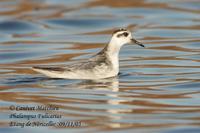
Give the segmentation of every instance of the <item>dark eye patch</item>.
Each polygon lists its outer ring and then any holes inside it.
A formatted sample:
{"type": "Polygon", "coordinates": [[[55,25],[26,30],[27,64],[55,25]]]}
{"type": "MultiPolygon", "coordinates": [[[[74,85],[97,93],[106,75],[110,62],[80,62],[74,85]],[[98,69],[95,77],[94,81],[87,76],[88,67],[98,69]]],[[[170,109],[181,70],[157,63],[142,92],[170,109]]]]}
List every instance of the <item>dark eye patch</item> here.
{"type": "Polygon", "coordinates": [[[126,37],[130,34],[126,32],[123,33],[119,34],[118,33],[117,37],[121,37],[122,36],[126,37]]]}
{"type": "Polygon", "coordinates": [[[124,32],[123,34],[126,38],[129,34],[127,32],[124,32]]]}

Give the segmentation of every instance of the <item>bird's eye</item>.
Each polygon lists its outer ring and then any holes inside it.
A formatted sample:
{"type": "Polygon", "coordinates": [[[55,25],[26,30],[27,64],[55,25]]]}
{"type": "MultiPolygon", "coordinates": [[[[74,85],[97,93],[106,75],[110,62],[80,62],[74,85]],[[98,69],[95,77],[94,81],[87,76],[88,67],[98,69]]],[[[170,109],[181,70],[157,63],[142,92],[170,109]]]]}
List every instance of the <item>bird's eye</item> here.
{"type": "Polygon", "coordinates": [[[125,32],[122,34],[126,37],[130,34],[126,32],[125,32]]]}
{"type": "Polygon", "coordinates": [[[128,32],[124,32],[120,34],[117,34],[117,37],[126,37],[130,34],[128,32]]]}

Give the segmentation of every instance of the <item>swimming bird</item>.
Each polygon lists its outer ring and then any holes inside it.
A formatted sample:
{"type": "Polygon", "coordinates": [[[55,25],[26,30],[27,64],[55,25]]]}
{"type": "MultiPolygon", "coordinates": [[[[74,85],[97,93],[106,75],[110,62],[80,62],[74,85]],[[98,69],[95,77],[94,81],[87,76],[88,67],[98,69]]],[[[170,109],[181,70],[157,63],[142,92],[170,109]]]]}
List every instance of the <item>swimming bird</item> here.
{"type": "Polygon", "coordinates": [[[144,47],[144,45],[133,38],[130,31],[122,28],[115,31],[113,33],[110,41],[100,52],[93,56],[89,59],[88,60],[69,65],[68,65],[61,67],[42,66],[38,66],[32,67],[33,70],[43,74],[49,77],[54,78],[75,79],[101,79],[113,77],[117,76],[119,72],[119,52],[121,47],[126,44],[137,44],[140,46],[144,47]]]}

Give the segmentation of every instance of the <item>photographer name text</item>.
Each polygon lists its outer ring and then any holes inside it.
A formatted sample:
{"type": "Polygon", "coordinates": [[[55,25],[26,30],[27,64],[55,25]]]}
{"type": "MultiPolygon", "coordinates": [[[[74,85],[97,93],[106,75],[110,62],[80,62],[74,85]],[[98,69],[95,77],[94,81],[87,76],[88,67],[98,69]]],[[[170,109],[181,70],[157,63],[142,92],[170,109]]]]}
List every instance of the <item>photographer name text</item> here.
{"type": "Polygon", "coordinates": [[[49,111],[47,110],[52,111],[58,111],[59,109],[59,107],[51,105],[46,106],[42,105],[34,106],[19,106],[11,105],[9,108],[10,110],[15,111],[49,111]]]}

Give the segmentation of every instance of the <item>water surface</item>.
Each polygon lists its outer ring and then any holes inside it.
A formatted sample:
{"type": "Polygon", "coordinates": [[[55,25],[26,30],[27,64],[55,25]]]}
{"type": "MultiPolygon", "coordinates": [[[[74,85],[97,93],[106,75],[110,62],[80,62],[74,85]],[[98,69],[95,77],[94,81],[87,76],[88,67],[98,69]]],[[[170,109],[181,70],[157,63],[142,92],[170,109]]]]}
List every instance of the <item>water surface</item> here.
{"type": "Polygon", "coordinates": [[[123,1],[115,0],[96,0],[92,1],[86,0],[69,1],[61,0],[59,2],[55,0],[7,0],[0,2],[0,108],[1,112],[0,117],[0,132],[9,133],[13,132],[17,133],[28,132],[66,132],[108,132],[153,133],[157,132],[162,133],[200,133],[200,44],[200,4],[198,0],[168,0],[164,1],[156,0],[127,0],[123,1]],[[95,53],[99,51],[109,40],[113,31],[120,27],[127,27],[132,31],[135,38],[145,44],[146,48],[144,49],[135,45],[128,45],[123,48],[120,53],[120,69],[121,75],[115,78],[94,81],[76,80],[50,79],[31,70],[30,67],[38,65],[63,65],[90,58],[95,53]],[[52,114],[60,114],[63,118],[46,119],[30,119],[31,122],[35,121],[46,122],[50,121],[59,122],[81,122],[81,126],[71,127],[46,126],[30,127],[10,126],[10,121],[23,122],[29,121],[24,118],[10,118],[10,114],[27,114],[32,115],[46,112],[52,114]],[[50,105],[60,108],[56,111],[19,111],[10,109],[11,105],[18,106],[46,106],[50,105]]]}

